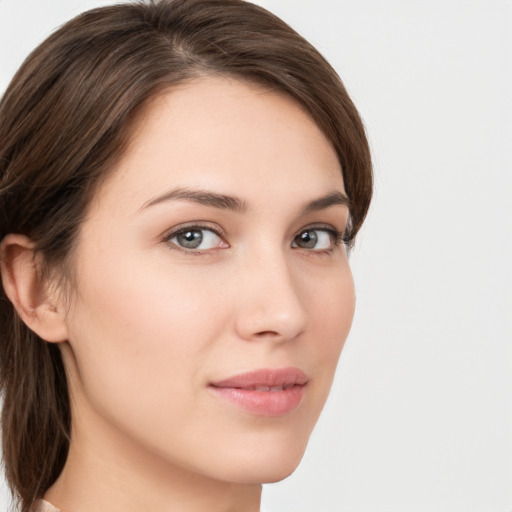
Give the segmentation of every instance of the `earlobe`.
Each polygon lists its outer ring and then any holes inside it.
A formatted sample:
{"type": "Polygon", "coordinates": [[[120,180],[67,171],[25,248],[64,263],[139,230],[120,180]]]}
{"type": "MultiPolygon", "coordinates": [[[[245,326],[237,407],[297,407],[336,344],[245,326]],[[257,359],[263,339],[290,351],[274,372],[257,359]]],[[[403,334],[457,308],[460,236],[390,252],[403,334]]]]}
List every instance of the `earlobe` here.
{"type": "Polygon", "coordinates": [[[2,241],[0,245],[0,265],[3,287],[7,296],[13,304],[24,323],[41,338],[49,342],[61,342],[67,340],[68,336],[63,307],[52,297],[38,267],[34,250],[34,243],[24,235],[14,234],[9,234],[2,241]]]}

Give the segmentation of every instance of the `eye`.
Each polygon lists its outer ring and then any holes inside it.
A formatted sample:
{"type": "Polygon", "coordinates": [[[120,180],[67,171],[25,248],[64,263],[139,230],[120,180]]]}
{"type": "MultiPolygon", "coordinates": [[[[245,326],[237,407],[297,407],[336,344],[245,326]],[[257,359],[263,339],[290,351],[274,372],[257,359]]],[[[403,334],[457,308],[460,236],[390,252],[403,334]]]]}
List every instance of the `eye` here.
{"type": "Polygon", "coordinates": [[[224,247],[228,247],[228,245],[219,234],[209,227],[197,226],[191,226],[174,231],[165,237],[165,241],[176,246],[180,249],[204,251],[206,250],[224,247]]]}
{"type": "Polygon", "coordinates": [[[309,228],[300,232],[293,240],[292,247],[321,251],[327,251],[338,245],[342,242],[342,235],[337,230],[330,228],[309,228]]]}

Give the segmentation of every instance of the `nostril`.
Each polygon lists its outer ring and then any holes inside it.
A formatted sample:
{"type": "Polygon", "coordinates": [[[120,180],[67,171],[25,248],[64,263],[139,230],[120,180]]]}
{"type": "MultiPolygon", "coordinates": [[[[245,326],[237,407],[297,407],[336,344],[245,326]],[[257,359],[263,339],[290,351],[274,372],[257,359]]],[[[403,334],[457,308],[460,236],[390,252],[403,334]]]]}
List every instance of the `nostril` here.
{"type": "Polygon", "coordinates": [[[259,337],[274,336],[278,336],[279,334],[278,332],[268,330],[270,331],[265,331],[257,332],[255,335],[259,337]]]}

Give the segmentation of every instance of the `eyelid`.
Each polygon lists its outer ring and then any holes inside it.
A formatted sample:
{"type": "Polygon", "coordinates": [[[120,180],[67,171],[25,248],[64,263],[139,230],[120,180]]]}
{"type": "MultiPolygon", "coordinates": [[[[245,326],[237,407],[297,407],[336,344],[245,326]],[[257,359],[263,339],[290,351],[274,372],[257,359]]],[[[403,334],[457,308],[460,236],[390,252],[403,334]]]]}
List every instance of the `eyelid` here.
{"type": "Polygon", "coordinates": [[[332,238],[332,246],[328,249],[307,249],[297,246],[299,245],[291,246],[310,252],[325,253],[333,250],[343,244],[346,244],[345,235],[345,230],[341,231],[329,224],[312,224],[302,228],[297,232],[293,238],[292,243],[293,245],[295,238],[305,231],[315,231],[315,230],[327,232],[332,238]]]}
{"type": "Polygon", "coordinates": [[[313,223],[315,224],[310,224],[300,229],[297,233],[298,234],[304,231],[311,230],[322,230],[330,232],[334,234],[339,234],[340,236],[344,236],[345,230],[341,230],[337,229],[334,225],[327,223],[313,223]]]}
{"type": "Polygon", "coordinates": [[[162,242],[167,243],[171,249],[180,251],[186,254],[196,255],[205,254],[215,249],[188,249],[171,242],[171,240],[183,232],[196,230],[198,231],[205,230],[213,232],[216,235],[228,246],[221,249],[229,247],[224,230],[217,225],[212,225],[207,222],[197,221],[193,221],[176,226],[166,231],[162,236],[162,242]]]}
{"type": "MultiPolygon", "coordinates": [[[[220,226],[203,221],[192,221],[174,227],[166,231],[162,236],[162,242],[167,243],[172,250],[177,250],[190,255],[203,255],[215,250],[228,248],[230,246],[226,239],[226,233],[220,226]],[[181,233],[192,230],[204,230],[211,231],[225,243],[227,247],[221,247],[206,249],[188,249],[170,241],[181,233]]],[[[297,231],[292,240],[292,247],[314,253],[326,253],[331,252],[342,244],[346,244],[345,235],[345,231],[341,231],[330,224],[312,224],[304,227],[297,231]],[[295,238],[305,231],[309,230],[313,231],[315,230],[327,232],[332,238],[332,246],[327,249],[309,249],[303,248],[295,244],[295,238]]]]}

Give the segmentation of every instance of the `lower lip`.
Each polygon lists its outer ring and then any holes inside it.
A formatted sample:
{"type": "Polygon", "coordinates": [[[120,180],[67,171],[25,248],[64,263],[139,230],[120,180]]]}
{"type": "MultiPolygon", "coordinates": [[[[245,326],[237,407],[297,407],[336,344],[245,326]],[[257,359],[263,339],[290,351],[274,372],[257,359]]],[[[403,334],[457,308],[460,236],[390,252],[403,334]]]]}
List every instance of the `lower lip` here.
{"type": "Polygon", "coordinates": [[[211,386],[209,387],[215,395],[220,397],[249,412],[256,415],[272,417],[281,416],[289,413],[298,407],[303,397],[305,385],[295,385],[290,388],[279,391],[260,391],[236,388],[211,386]]]}

